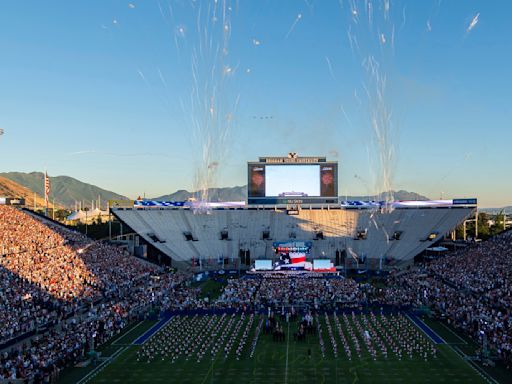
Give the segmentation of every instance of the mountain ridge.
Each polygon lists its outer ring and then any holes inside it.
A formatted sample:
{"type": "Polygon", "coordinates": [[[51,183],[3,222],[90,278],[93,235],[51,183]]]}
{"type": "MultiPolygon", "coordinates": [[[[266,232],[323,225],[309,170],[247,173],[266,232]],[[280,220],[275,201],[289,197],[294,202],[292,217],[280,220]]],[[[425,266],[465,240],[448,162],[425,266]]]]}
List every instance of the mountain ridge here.
{"type": "MultiPolygon", "coordinates": [[[[21,198],[25,199],[26,204],[32,206],[34,205],[34,192],[27,188],[11,180],[4,177],[0,176],[0,196],[7,198],[21,198]]],[[[45,202],[44,198],[36,193],[35,200],[36,198],[35,204],[39,207],[45,207],[45,202]]],[[[50,200],[49,205],[50,209],[53,206],[50,200]]],[[[57,209],[60,206],[56,205],[57,209]]]]}
{"type": "MultiPolygon", "coordinates": [[[[63,175],[65,176],[50,176],[51,187],[50,200],[52,203],[54,195],[56,200],[56,205],[61,205],[69,208],[73,208],[76,202],[84,201],[88,207],[93,200],[101,199],[104,208],[108,200],[129,200],[127,197],[101,188],[95,185],[83,182],[72,177],[63,175]]],[[[27,201],[31,201],[24,196],[36,192],[37,195],[44,196],[44,174],[41,172],[33,172],[29,173],[19,172],[8,172],[4,173],[0,173],[0,176],[26,189],[21,197],[25,197],[27,201]]],[[[240,186],[211,188],[208,191],[209,200],[213,202],[240,201],[245,201],[247,198],[247,185],[240,186]]],[[[150,200],[184,201],[191,198],[197,198],[201,195],[197,191],[191,192],[185,189],[180,189],[172,193],[152,198],[150,200]]],[[[392,191],[393,200],[428,200],[428,198],[418,193],[402,190],[392,191]]],[[[385,200],[386,192],[379,195],[339,196],[340,200],[385,200]]]]}
{"type": "MultiPolygon", "coordinates": [[[[106,207],[108,200],[128,200],[128,198],[122,195],[104,189],[88,183],[83,182],[70,176],[50,176],[51,189],[50,194],[50,202],[55,196],[56,205],[61,205],[69,208],[73,208],[77,200],[79,202],[84,201],[86,206],[90,206],[92,200],[96,201],[99,197],[102,207],[106,207]]],[[[0,176],[10,180],[32,191],[41,196],[44,196],[44,174],[41,172],[33,172],[29,173],[19,172],[8,172],[4,173],[0,173],[0,176]]]]}
{"type": "MultiPolygon", "coordinates": [[[[209,200],[213,202],[230,201],[245,201],[247,197],[247,185],[242,186],[228,187],[210,188],[208,194],[209,200]]],[[[183,201],[192,198],[197,198],[198,192],[192,192],[182,189],[181,189],[173,193],[153,198],[150,200],[165,201],[183,201]]],[[[430,199],[418,193],[402,190],[392,192],[394,200],[428,200],[430,199]]],[[[380,195],[362,196],[338,196],[343,200],[384,200],[385,193],[381,193],[380,195]]]]}

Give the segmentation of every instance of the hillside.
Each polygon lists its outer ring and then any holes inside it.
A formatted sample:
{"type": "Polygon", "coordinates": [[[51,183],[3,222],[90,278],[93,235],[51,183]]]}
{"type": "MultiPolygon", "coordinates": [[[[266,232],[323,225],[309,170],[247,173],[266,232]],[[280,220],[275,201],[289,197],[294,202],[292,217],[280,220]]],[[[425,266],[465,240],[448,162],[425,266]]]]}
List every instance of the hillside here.
{"type": "Polygon", "coordinates": [[[504,206],[506,207],[496,208],[480,208],[479,211],[481,212],[485,212],[491,214],[499,214],[504,213],[508,215],[512,214],[512,206],[504,206]]]}
{"type": "MultiPolygon", "coordinates": [[[[213,188],[209,189],[209,200],[213,202],[224,201],[243,201],[246,199],[247,193],[246,194],[247,186],[236,186],[234,187],[213,188]]],[[[154,200],[167,201],[184,201],[192,197],[198,198],[197,192],[190,192],[186,190],[179,190],[174,193],[154,198],[154,200]]]]}
{"type": "MultiPolygon", "coordinates": [[[[86,206],[90,206],[92,200],[96,200],[100,197],[103,207],[106,207],[107,201],[110,199],[122,200],[127,198],[123,196],[87,183],[82,182],[69,176],[60,176],[50,177],[51,186],[50,201],[55,197],[56,203],[72,209],[77,201],[84,201],[86,206]]],[[[14,182],[44,197],[44,174],[40,172],[25,173],[19,172],[10,172],[6,173],[0,173],[1,176],[14,182]]]]}
{"type": "MultiPolygon", "coordinates": [[[[235,187],[213,188],[209,190],[210,201],[216,202],[219,201],[244,201],[247,197],[247,186],[237,186],[235,187]]],[[[157,197],[153,200],[170,201],[183,201],[191,197],[197,197],[197,193],[184,190],[179,190],[171,194],[157,197]]],[[[417,193],[403,190],[393,192],[393,200],[428,200],[428,198],[417,193]]],[[[382,200],[384,196],[339,196],[343,200],[382,200]]]]}
{"type": "MultiPolygon", "coordinates": [[[[55,197],[56,204],[69,208],[73,208],[76,201],[84,201],[86,206],[90,206],[92,200],[97,200],[99,196],[104,208],[108,200],[112,199],[117,200],[123,200],[128,198],[118,194],[78,180],[68,176],[60,176],[50,177],[51,185],[50,201],[55,197]]],[[[25,197],[28,203],[33,201],[33,192],[35,192],[40,196],[44,196],[43,188],[44,182],[44,174],[40,172],[25,173],[19,172],[10,172],[6,173],[0,173],[0,177],[3,177],[5,194],[10,190],[9,195],[25,197]]],[[[245,201],[247,197],[247,186],[236,186],[232,187],[213,188],[209,189],[209,200],[213,202],[232,201],[245,201]]],[[[153,198],[155,200],[180,201],[184,201],[192,197],[198,198],[197,192],[190,192],[186,190],[179,190],[173,193],[153,198]]],[[[428,200],[428,198],[414,192],[401,190],[393,192],[393,200],[428,200]]],[[[343,200],[384,200],[384,193],[380,196],[339,196],[343,200]]],[[[44,203],[44,198],[42,203],[38,201],[38,205],[44,203]]]]}
{"type": "MultiPolygon", "coordinates": [[[[15,182],[4,177],[0,177],[0,197],[23,198],[25,199],[27,205],[32,207],[34,203],[34,193],[26,187],[22,186],[15,182]]],[[[36,195],[36,203],[39,208],[45,206],[45,202],[44,198],[39,195],[36,195]]],[[[49,203],[49,207],[52,207],[51,200],[49,203]]],[[[57,208],[59,207],[56,203],[57,208]]]]}
{"type": "MultiPolygon", "coordinates": [[[[397,191],[392,191],[392,200],[396,201],[401,200],[399,201],[408,200],[417,201],[430,200],[429,198],[417,193],[403,190],[397,191]]],[[[344,200],[385,200],[387,193],[382,193],[377,196],[349,196],[347,197],[343,196],[339,196],[344,200]]]]}

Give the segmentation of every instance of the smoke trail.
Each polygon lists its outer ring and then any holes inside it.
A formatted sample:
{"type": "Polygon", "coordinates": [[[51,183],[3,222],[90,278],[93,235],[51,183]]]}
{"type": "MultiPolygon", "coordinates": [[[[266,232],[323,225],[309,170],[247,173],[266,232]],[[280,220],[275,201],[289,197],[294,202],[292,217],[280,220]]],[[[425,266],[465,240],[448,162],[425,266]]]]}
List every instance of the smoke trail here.
{"type": "Polygon", "coordinates": [[[328,66],[329,72],[333,80],[336,80],[334,75],[332,65],[330,61],[329,57],[325,56],[325,60],[326,60],[328,66]]]}
{"type": "Polygon", "coordinates": [[[405,5],[402,11],[402,23],[400,29],[401,30],[403,29],[406,23],[406,8],[405,5]]]}
{"type": "Polygon", "coordinates": [[[343,106],[342,104],[340,107],[340,108],[345,118],[349,124],[351,127],[352,125],[352,123],[347,114],[344,107],[343,106]]]}
{"type": "Polygon", "coordinates": [[[390,1],[388,0],[384,0],[384,18],[386,21],[389,17],[390,5],[390,1]]]}
{"type": "Polygon", "coordinates": [[[161,68],[157,68],[157,71],[160,79],[165,88],[167,89],[168,87],[167,88],[167,83],[160,69],[161,68]]]}
{"type": "Polygon", "coordinates": [[[350,3],[350,11],[352,19],[352,20],[356,25],[358,22],[358,11],[356,5],[355,0],[351,0],[350,3]]]}
{"type": "Polygon", "coordinates": [[[353,247],[347,247],[348,252],[353,259],[357,262],[359,258],[357,254],[352,248],[353,247]]]}
{"type": "MultiPolygon", "coordinates": [[[[350,0],[350,14],[346,17],[350,20],[347,30],[348,42],[354,55],[360,60],[363,75],[362,88],[366,97],[364,101],[368,109],[369,123],[372,135],[373,148],[369,153],[369,163],[374,162],[375,166],[370,166],[370,173],[375,172],[375,184],[376,192],[384,194],[385,200],[392,200],[392,189],[395,155],[395,144],[393,138],[394,122],[393,122],[388,88],[389,84],[390,59],[394,57],[395,39],[395,27],[391,4],[389,0],[365,0],[363,9],[366,13],[367,23],[359,23],[359,13],[356,1],[350,0]]],[[[363,101],[358,95],[357,89],[354,89],[354,97],[359,104],[363,106],[363,101]]],[[[402,29],[406,21],[406,11],[405,7],[401,9],[402,15],[402,29]]]]}
{"type": "Polygon", "coordinates": [[[293,31],[298,22],[302,19],[302,15],[300,12],[296,17],[293,23],[285,36],[285,40],[287,40],[289,36],[293,31]]]}
{"type": "Polygon", "coordinates": [[[140,69],[137,69],[137,72],[141,78],[146,84],[146,85],[150,86],[150,85],[147,80],[143,73],[140,69]]]}
{"type": "Polygon", "coordinates": [[[475,28],[479,21],[479,17],[480,13],[477,13],[472,19],[469,24],[466,30],[467,35],[468,34],[475,28]]]}
{"type": "Polygon", "coordinates": [[[370,30],[372,29],[373,21],[373,12],[372,5],[371,1],[367,1],[366,8],[368,19],[368,25],[370,30]]]}
{"type": "Polygon", "coordinates": [[[200,202],[197,208],[198,212],[208,212],[209,189],[215,186],[218,173],[226,153],[226,144],[238,104],[239,96],[231,97],[229,90],[229,83],[236,74],[239,65],[233,66],[229,61],[229,44],[231,36],[231,18],[232,8],[230,0],[215,0],[205,3],[197,3],[194,9],[196,16],[196,34],[192,36],[193,42],[191,61],[192,88],[191,97],[191,124],[193,128],[193,138],[199,154],[194,184],[200,202]]]}

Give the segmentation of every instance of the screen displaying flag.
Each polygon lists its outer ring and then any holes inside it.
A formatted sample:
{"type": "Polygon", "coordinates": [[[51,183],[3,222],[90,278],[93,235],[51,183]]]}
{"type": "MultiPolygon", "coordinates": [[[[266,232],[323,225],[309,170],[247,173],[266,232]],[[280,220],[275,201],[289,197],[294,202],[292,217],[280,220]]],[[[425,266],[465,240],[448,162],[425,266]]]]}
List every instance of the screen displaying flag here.
{"type": "Polygon", "coordinates": [[[49,178],[47,174],[47,172],[45,172],[45,202],[46,206],[48,206],[50,190],[51,190],[50,182],[49,178]]]}
{"type": "Polygon", "coordinates": [[[311,270],[312,266],[311,262],[307,262],[306,260],[311,251],[312,243],[308,241],[287,241],[283,242],[273,242],[273,250],[279,255],[279,261],[275,262],[274,270],[281,270],[285,269],[292,270],[311,270]]]}
{"type": "Polygon", "coordinates": [[[311,271],[313,267],[311,262],[306,261],[306,256],[304,253],[296,252],[283,252],[279,254],[279,261],[276,262],[274,266],[274,270],[307,270],[311,271]]]}
{"type": "Polygon", "coordinates": [[[298,252],[294,252],[284,253],[284,252],[280,254],[280,259],[286,264],[296,264],[301,263],[306,261],[306,254],[304,253],[298,252]]]}

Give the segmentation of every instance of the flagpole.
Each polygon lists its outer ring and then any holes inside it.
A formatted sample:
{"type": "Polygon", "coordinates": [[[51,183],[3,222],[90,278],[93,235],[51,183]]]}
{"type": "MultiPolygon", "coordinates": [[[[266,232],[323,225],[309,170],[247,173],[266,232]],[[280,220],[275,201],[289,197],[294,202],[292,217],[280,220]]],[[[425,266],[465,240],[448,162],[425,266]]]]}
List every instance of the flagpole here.
{"type": "Polygon", "coordinates": [[[45,216],[48,217],[48,201],[47,184],[47,180],[48,176],[47,175],[47,171],[45,170],[44,186],[45,196],[45,216]]]}

